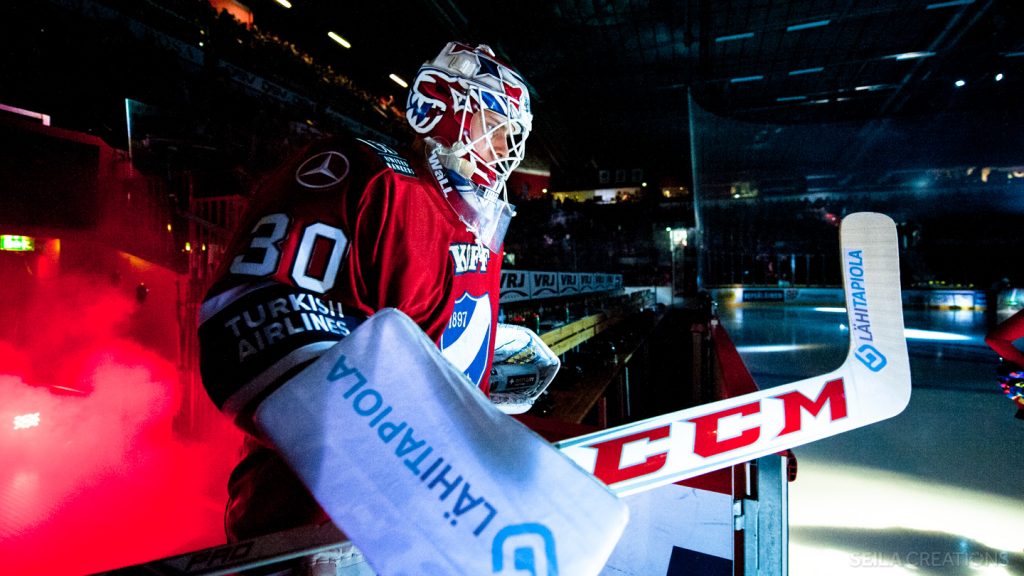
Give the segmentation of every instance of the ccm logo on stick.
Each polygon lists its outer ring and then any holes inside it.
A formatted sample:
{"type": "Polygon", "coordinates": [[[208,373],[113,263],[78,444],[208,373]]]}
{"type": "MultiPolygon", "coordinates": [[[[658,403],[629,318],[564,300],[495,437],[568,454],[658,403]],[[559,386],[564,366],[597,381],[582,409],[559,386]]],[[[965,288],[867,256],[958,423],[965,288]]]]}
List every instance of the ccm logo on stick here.
{"type": "MultiPolygon", "coordinates": [[[[668,461],[671,449],[647,456],[642,462],[623,467],[621,463],[624,447],[634,442],[663,440],[672,437],[671,422],[661,426],[593,444],[587,447],[597,450],[593,474],[609,485],[658,472],[668,461]]],[[[745,417],[761,412],[762,399],[693,418],[687,421],[693,424],[694,440],[688,450],[698,457],[709,458],[753,445],[761,440],[762,427],[755,424],[728,438],[719,438],[719,422],[726,417],[735,416],[745,417]]],[[[816,417],[828,403],[830,409],[830,422],[847,417],[847,405],[843,378],[837,378],[826,383],[816,398],[812,399],[797,391],[787,392],[768,399],[782,401],[785,425],[772,439],[800,431],[803,427],[803,411],[816,417]]],[[[675,455],[686,459],[691,454],[675,455]]]]}

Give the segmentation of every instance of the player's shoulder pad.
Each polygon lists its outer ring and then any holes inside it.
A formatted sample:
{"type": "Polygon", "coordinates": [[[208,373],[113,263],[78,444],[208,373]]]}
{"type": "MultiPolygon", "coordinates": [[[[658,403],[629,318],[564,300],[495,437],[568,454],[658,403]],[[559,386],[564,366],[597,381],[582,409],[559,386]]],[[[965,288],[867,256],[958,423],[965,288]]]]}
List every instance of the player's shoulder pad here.
{"type": "Polygon", "coordinates": [[[416,177],[416,174],[409,160],[396,150],[388,145],[375,141],[356,137],[356,141],[362,144],[377,156],[389,170],[403,176],[412,177],[416,177]]]}

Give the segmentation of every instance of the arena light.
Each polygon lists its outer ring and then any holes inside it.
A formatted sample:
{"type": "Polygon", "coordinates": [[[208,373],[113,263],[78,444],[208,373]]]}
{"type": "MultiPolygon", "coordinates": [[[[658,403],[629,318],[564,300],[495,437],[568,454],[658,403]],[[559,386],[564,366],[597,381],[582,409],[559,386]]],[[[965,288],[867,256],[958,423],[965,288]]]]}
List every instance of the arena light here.
{"type": "Polygon", "coordinates": [[[33,251],[35,248],[35,242],[34,238],[28,236],[14,235],[0,235],[0,251],[33,251]]]}
{"type": "Polygon", "coordinates": [[[808,68],[793,70],[787,73],[788,75],[793,76],[809,74],[819,73],[823,71],[825,67],[811,67],[813,68],[808,68]]]}
{"type": "Polygon", "coordinates": [[[790,32],[808,29],[822,27],[826,26],[830,24],[830,20],[828,19],[821,20],[788,26],[786,30],[788,32],[790,32]]]}
{"type": "Polygon", "coordinates": [[[328,34],[329,37],[344,48],[349,49],[353,46],[344,38],[333,31],[329,31],[328,34]]]}
{"type": "Polygon", "coordinates": [[[941,2],[933,3],[926,6],[926,10],[930,10],[956,6],[962,6],[972,4],[975,0],[950,0],[941,2]]]}
{"type": "Polygon", "coordinates": [[[292,4],[287,0],[275,0],[277,4],[278,4],[283,7],[288,9],[292,8],[292,4]]]}
{"type": "Polygon", "coordinates": [[[715,39],[716,43],[719,43],[732,41],[752,38],[755,34],[752,32],[743,33],[737,34],[720,36],[715,39]]]}
{"type": "Polygon", "coordinates": [[[733,83],[740,83],[758,81],[765,79],[763,75],[750,75],[752,76],[736,77],[731,79],[730,82],[733,83]]]}
{"type": "Polygon", "coordinates": [[[14,426],[14,430],[25,429],[39,426],[40,422],[40,412],[33,413],[14,416],[13,422],[14,426]]]}
{"type": "Polygon", "coordinates": [[[888,84],[877,84],[873,85],[868,85],[856,86],[853,90],[858,92],[865,91],[876,91],[880,90],[889,89],[893,87],[892,85],[888,84]]]}
{"type": "Polygon", "coordinates": [[[408,83],[403,79],[395,74],[391,73],[389,76],[390,79],[403,88],[408,88],[408,83]]]}
{"type": "Polygon", "coordinates": [[[906,60],[922,58],[930,57],[935,55],[935,52],[925,51],[917,51],[915,52],[910,52],[898,54],[891,56],[896,60],[906,60]]]}

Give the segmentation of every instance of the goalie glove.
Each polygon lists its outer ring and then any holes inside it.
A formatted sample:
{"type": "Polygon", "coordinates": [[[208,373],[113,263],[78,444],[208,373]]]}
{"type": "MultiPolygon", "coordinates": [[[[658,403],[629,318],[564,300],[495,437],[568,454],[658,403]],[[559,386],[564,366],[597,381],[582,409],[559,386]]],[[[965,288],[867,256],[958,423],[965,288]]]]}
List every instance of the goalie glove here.
{"type": "Polygon", "coordinates": [[[508,414],[520,414],[529,410],[537,399],[548,387],[560,368],[560,360],[535,332],[525,327],[511,324],[498,324],[496,333],[494,358],[490,380],[490,398],[499,409],[508,414]]]}

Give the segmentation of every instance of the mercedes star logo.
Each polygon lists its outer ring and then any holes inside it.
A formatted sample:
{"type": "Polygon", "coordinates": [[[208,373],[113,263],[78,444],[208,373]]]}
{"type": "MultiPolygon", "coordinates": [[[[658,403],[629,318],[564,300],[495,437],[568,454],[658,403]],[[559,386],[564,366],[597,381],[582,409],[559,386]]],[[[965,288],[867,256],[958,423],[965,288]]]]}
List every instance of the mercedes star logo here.
{"type": "Polygon", "coordinates": [[[327,151],[315,155],[303,162],[296,172],[296,181],[301,185],[308,188],[319,189],[330,187],[340,182],[347,176],[349,169],[349,162],[343,154],[335,151],[327,151]]]}

